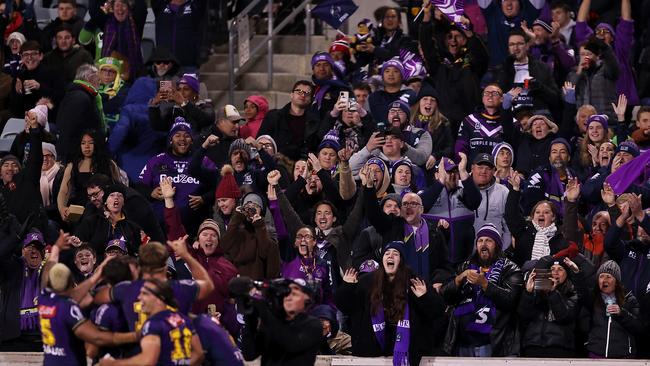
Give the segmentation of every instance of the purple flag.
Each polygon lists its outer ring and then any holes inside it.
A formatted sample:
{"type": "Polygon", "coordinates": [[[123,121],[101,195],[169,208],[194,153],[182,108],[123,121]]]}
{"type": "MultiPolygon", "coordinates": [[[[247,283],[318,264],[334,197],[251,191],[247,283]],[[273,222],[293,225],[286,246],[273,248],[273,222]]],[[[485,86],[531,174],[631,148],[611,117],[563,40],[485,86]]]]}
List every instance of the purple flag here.
{"type": "Polygon", "coordinates": [[[440,10],[444,14],[445,14],[450,21],[457,24],[459,27],[463,27],[461,21],[461,16],[463,15],[464,5],[464,0],[430,0],[430,3],[440,10]]]}
{"type": "Polygon", "coordinates": [[[338,29],[346,19],[347,19],[357,10],[358,6],[351,0],[326,0],[311,10],[311,14],[336,29],[338,29]]]}
{"type": "Polygon", "coordinates": [[[405,49],[400,49],[399,54],[400,61],[401,61],[404,68],[404,80],[408,80],[414,77],[420,76],[425,77],[427,72],[424,66],[424,62],[420,55],[405,49]]]}
{"type": "Polygon", "coordinates": [[[643,184],[648,175],[648,171],[650,170],[650,149],[639,156],[624,164],[606,178],[606,182],[610,184],[614,192],[618,195],[623,194],[630,186],[634,184],[638,185],[643,184]]]}

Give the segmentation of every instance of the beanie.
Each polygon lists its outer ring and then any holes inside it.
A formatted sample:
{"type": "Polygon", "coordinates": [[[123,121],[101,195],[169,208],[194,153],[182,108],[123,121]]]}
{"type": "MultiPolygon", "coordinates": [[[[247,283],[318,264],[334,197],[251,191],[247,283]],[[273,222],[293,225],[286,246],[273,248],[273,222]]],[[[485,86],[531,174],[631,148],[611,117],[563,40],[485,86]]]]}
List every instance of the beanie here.
{"type": "Polygon", "coordinates": [[[498,247],[502,247],[503,244],[501,235],[499,231],[496,226],[490,223],[485,223],[478,231],[477,230],[475,244],[479,238],[483,237],[487,237],[495,241],[498,247]]]}
{"type": "Polygon", "coordinates": [[[534,115],[529,118],[529,126],[532,126],[532,123],[536,120],[541,120],[545,122],[549,129],[551,133],[557,133],[559,129],[557,125],[557,124],[552,121],[547,117],[543,115],[534,115]]]}
{"type": "Polygon", "coordinates": [[[315,53],[312,57],[311,62],[311,67],[313,68],[317,62],[321,61],[325,61],[329,63],[332,68],[336,67],[334,61],[329,53],[321,51],[315,53]]]}
{"type": "Polygon", "coordinates": [[[171,140],[174,135],[175,134],[180,131],[184,131],[192,135],[192,129],[190,124],[186,122],[184,118],[179,116],[175,118],[175,122],[174,123],[170,129],[168,136],[168,138],[171,142],[171,140]]]}
{"type": "Polygon", "coordinates": [[[398,251],[402,260],[406,260],[405,255],[405,245],[403,241],[389,241],[384,247],[382,252],[382,256],[387,250],[392,249],[394,249],[398,251]]]}
{"type": "Polygon", "coordinates": [[[640,151],[637,144],[630,140],[626,140],[626,141],[620,143],[618,147],[617,147],[615,151],[615,155],[619,153],[620,152],[625,152],[630,154],[635,157],[637,157],[640,155],[640,151]]]}
{"type": "Polygon", "coordinates": [[[265,207],[263,198],[258,194],[254,192],[249,192],[243,197],[242,202],[242,206],[246,205],[248,203],[252,203],[258,205],[261,209],[261,215],[264,216],[265,211],[265,207]]]}
{"type": "Polygon", "coordinates": [[[16,41],[17,39],[20,43],[20,45],[24,44],[26,42],[26,38],[25,37],[22,33],[18,32],[12,32],[8,37],[6,43],[7,46],[9,46],[10,42],[15,39],[16,41]]]}
{"type": "Polygon", "coordinates": [[[399,71],[402,78],[403,80],[405,76],[405,70],[403,65],[401,61],[397,58],[393,58],[383,63],[380,72],[382,76],[384,72],[388,67],[395,67],[399,71]]]}
{"type": "Polygon", "coordinates": [[[48,122],[48,106],[44,104],[38,104],[33,108],[28,111],[31,112],[35,114],[38,123],[41,127],[45,127],[48,122]]]}
{"type": "Polygon", "coordinates": [[[387,201],[391,200],[397,203],[398,207],[401,207],[401,195],[397,193],[388,193],[390,194],[386,194],[381,200],[380,203],[380,207],[384,208],[383,207],[384,205],[387,201]]]}
{"type": "Polygon", "coordinates": [[[105,204],[108,198],[111,193],[121,193],[124,198],[125,199],[126,199],[126,195],[125,190],[123,186],[119,184],[113,184],[108,186],[104,189],[104,193],[103,200],[105,204]]]}
{"type": "Polygon", "coordinates": [[[609,117],[607,115],[603,114],[596,114],[588,117],[586,124],[587,129],[588,129],[590,124],[593,123],[600,123],[605,130],[609,129],[608,128],[608,121],[609,117]]]}
{"type": "Polygon", "coordinates": [[[205,219],[200,225],[198,229],[197,236],[204,230],[210,229],[216,232],[218,238],[219,237],[220,239],[220,235],[221,235],[219,226],[215,220],[211,219],[205,219]]]}
{"type": "Polygon", "coordinates": [[[259,144],[260,140],[260,139],[264,138],[270,140],[273,146],[273,148],[276,153],[278,152],[277,144],[274,139],[274,138],[269,135],[259,135],[261,136],[257,136],[256,140],[259,144]]]}
{"type": "Polygon", "coordinates": [[[545,21],[541,19],[536,19],[533,23],[532,25],[533,27],[537,25],[538,26],[542,27],[543,29],[549,33],[553,33],[553,29],[551,25],[550,25],[545,21]]]}
{"type": "Polygon", "coordinates": [[[569,154],[570,156],[572,152],[572,151],[571,147],[567,140],[563,138],[559,137],[551,141],[550,147],[551,146],[555,144],[562,144],[566,147],[569,154]]]}
{"type": "Polygon", "coordinates": [[[603,273],[607,273],[611,275],[616,279],[617,283],[621,283],[621,270],[619,266],[616,262],[612,260],[607,260],[609,261],[604,262],[599,268],[597,272],[596,277],[603,273]]]}
{"type": "Polygon", "coordinates": [[[317,151],[319,152],[324,148],[331,148],[338,152],[338,151],[342,149],[340,144],[337,130],[333,129],[332,128],[323,138],[323,139],[319,145],[317,151]]]}
{"type": "Polygon", "coordinates": [[[196,74],[183,74],[183,75],[179,81],[179,84],[185,84],[196,93],[198,94],[200,89],[200,84],[196,74]]]}
{"type": "Polygon", "coordinates": [[[600,28],[603,28],[607,30],[611,33],[612,37],[615,38],[616,36],[615,30],[614,29],[610,24],[602,22],[597,25],[595,29],[596,31],[600,28]]]}
{"type": "Polygon", "coordinates": [[[507,142],[503,142],[494,146],[493,150],[492,151],[492,155],[494,159],[494,164],[496,167],[497,163],[497,157],[500,150],[505,149],[511,152],[512,162],[514,162],[514,150],[512,146],[508,143],[507,142]]]}
{"type": "Polygon", "coordinates": [[[391,103],[389,107],[389,110],[394,108],[398,108],[405,112],[407,118],[406,119],[407,123],[410,119],[411,111],[410,107],[408,103],[400,99],[399,99],[392,102],[391,103]]]}
{"type": "Polygon", "coordinates": [[[42,149],[47,151],[50,152],[53,156],[55,161],[56,159],[57,161],[57,152],[55,147],[53,144],[45,142],[42,142],[42,149]]]}
{"type": "Polygon", "coordinates": [[[339,38],[332,43],[329,48],[329,53],[336,52],[341,52],[345,54],[349,57],[350,55],[350,46],[348,41],[344,38],[339,38]]]}
{"type": "Polygon", "coordinates": [[[244,139],[240,138],[238,138],[232,142],[229,148],[228,157],[232,156],[234,152],[238,150],[243,150],[247,155],[249,160],[253,155],[253,153],[251,147],[246,143],[244,139]]]}
{"type": "Polygon", "coordinates": [[[230,198],[237,199],[241,197],[241,192],[237,183],[234,177],[234,170],[231,165],[225,164],[221,169],[221,179],[215,191],[215,199],[224,198],[230,198]]]}
{"type": "Polygon", "coordinates": [[[440,100],[439,95],[439,94],[435,88],[429,82],[425,81],[423,81],[420,90],[417,95],[416,102],[421,100],[423,97],[427,96],[435,98],[437,102],[438,101],[440,100]]]}

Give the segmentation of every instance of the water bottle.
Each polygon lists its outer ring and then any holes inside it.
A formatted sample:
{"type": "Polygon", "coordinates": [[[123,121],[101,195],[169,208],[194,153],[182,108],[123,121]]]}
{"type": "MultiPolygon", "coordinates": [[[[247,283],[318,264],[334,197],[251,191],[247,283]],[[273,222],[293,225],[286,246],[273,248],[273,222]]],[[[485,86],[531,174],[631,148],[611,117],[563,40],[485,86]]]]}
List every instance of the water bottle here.
{"type": "Polygon", "coordinates": [[[611,315],[607,309],[608,306],[616,304],[616,300],[614,298],[610,297],[606,299],[606,316],[608,317],[612,316],[611,315]]]}

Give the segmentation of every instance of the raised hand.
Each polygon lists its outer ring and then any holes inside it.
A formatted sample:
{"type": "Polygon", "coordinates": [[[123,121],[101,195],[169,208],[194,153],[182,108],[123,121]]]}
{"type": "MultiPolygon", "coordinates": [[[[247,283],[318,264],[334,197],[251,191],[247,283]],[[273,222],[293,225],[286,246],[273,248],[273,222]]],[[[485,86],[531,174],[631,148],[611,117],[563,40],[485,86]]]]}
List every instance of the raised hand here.
{"type": "Polygon", "coordinates": [[[338,153],[339,161],[343,163],[347,163],[352,155],[352,151],[350,148],[346,147],[346,148],[339,150],[338,153]]]}
{"type": "Polygon", "coordinates": [[[618,98],[618,100],[617,104],[612,103],[612,107],[617,116],[618,120],[622,123],[625,119],[625,112],[628,104],[626,95],[624,94],[620,94],[618,98]]]}
{"type": "Polygon", "coordinates": [[[530,293],[533,293],[534,291],[534,282],[536,275],[534,268],[529,275],[526,284],[526,291],[530,293]]]}
{"type": "Polygon", "coordinates": [[[165,177],[167,178],[163,178],[160,182],[160,186],[161,194],[163,199],[173,199],[175,194],[175,187],[173,187],[171,178],[169,177],[165,177]]]}
{"type": "Polygon", "coordinates": [[[508,181],[511,185],[514,191],[518,191],[520,190],[521,182],[521,177],[519,173],[513,170],[508,178],[508,181]]]}
{"type": "Polygon", "coordinates": [[[598,157],[599,151],[597,147],[593,144],[588,144],[587,147],[589,153],[591,157],[593,166],[597,166],[598,162],[598,157]]]}
{"type": "Polygon", "coordinates": [[[219,137],[215,135],[211,134],[206,139],[202,144],[202,147],[205,149],[217,145],[219,142],[219,137]]]}
{"type": "Polygon", "coordinates": [[[436,174],[436,178],[440,184],[445,185],[449,178],[449,174],[446,171],[444,165],[447,158],[443,157],[438,165],[438,170],[436,174]]]}
{"type": "Polygon", "coordinates": [[[267,180],[269,184],[269,185],[273,186],[278,185],[278,183],[281,177],[281,173],[277,170],[273,170],[267,174],[267,180]]]}
{"type": "Polygon", "coordinates": [[[384,145],[385,141],[385,137],[381,136],[379,132],[374,132],[369,139],[366,145],[367,150],[370,152],[384,145]]]}
{"type": "Polygon", "coordinates": [[[577,178],[572,178],[568,183],[565,191],[566,197],[569,202],[576,202],[578,198],[580,195],[580,183],[577,178]]]}
{"type": "Polygon", "coordinates": [[[369,166],[365,165],[360,169],[358,176],[359,175],[361,182],[362,186],[366,186],[366,184],[368,181],[368,167],[369,166]]]}
{"type": "Polygon", "coordinates": [[[319,161],[316,155],[312,153],[309,153],[308,155],[308,159],[311,164],[312,168],[313,168],[313,172],[317,173],[318,172],[322,169],[319,161]]]}
{"type": "Polygon", "coordinates": [[[426,283],[422,280],[418,278],[414,278],[410,280],[411,284],[411,290],[415,296],[419,298],[420,297],[427,293],[427,288],[426,283]]]}
{"type": "Polygon", "coordinates": [[[187,255],[189,255],[188,249],[187,248],[186,241],[188,237],[188,235],[186,235],[176,240],[167,240],[167,244],[174,252],[177,257],[179,257],[183,258],[187,255]]]}
{"type": "Polygon", "coordinates": [[[616,195],[613,190],[610,184],[606,182],[603,183],[603,187],[601,190],[601,198],[605,204],[606,204],[611,207],[615,204],[616,199],[616,195]]]}
{"type": "Polygon", "coordinates": [[[350,268],[346,270],[343,277],[343,281],[347,283],[356,283],[358,282],[357,275],[358,275],[357,271],[353,268],[350,268]]]}
{"type": "Polygon", "coordinates": [[[571,269],[574,273],[578,273],[580,270],[576,263],[567,257],[565,257],[563,261],[565,265],[571,269]]]}
{"type": "Polygon", "coordinates": [[[426,170],[430,170],[434,167],[435,167],[436,162],[436,158],[432,155],[430,156],[429,156],[426,162],[425,166],[426,170]]]}

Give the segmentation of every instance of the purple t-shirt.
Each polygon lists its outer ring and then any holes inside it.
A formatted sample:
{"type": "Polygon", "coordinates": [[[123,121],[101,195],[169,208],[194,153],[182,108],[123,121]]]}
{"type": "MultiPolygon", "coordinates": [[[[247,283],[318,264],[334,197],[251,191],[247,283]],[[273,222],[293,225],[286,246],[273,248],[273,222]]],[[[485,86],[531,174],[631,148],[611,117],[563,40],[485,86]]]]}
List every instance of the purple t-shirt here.
{"type": "MultiPolygon", "coordinates": [[[[174,155],[170,153],[162,153],[151,158],[140,173],[139,178],[142,183],[151,188],[159,186],[162,179],[168,177],[172,179],[173,186],[177,189],[174,198],[175,206],[179,208],[182,217],[184,217],[187,210],[190,210],[189,205],[189,199],[188,195],[198,195],[201,185],[198,179],[189,175],[188,169],[191,160],[191,156],[182,157],[174,155]]],[[[159,219],[162,220],[164,204],[163,201],[154,201],[152,206],[159,219]]]]}
{"type": "Polygon", "coordinates": [[[142,328],[142,337],[153,335],[159,337],[160,341],[160,351],[157,363],[158,366],[170,366],[189,365],[191,357],[191,339],[194,333],[194,328],[191,322],[187,316],[171,310],[165,310],[155,314],[145,322],[142,328]]]}
{"type": "MultiPolygon", "coordinates": [[[[139,294],[144,282],[143,280],[137,280],[135,281],[125,281],[118,284],[111,288],[111,300],[118,305],[119,305],[125,318],[130,331],[140,331],[142,327],[147,319],[147,315],[142,312],[142,305],[138,298],[139,294]]],[[[199,288],[197,283],[192,280],[182,280],[178,281],[174,280],[169,282],[171,286],[179,307],[178,311],[184,314],[188,314],[198,294],[199,288]]]]}
{"type": "Polygon", "coordinates": [[[74,335],[74,330],[87,320],[76,302],[68,297],[58,295],[45,289],[38,298],[38,302],[39,322],[42,336],[44,357],[44,366],[61,366],[86,365],[84,342],[74,335]]]}
{"type": "MultiPolygon", "coordinates": [[[[128,327],[126,321],[118,305],[110,303],[108,304],[103,304],[92,310],[90,318],[97,327],[102,330],[114,332],[128,332],[128,327]]],[[[127,350],[131,348],[131,345],[123,345],[125,346],[109,347],[102,347],[99,352],[97,359],[101,359],[107,353],[116,358],[123,358],[127,350]]]]}

